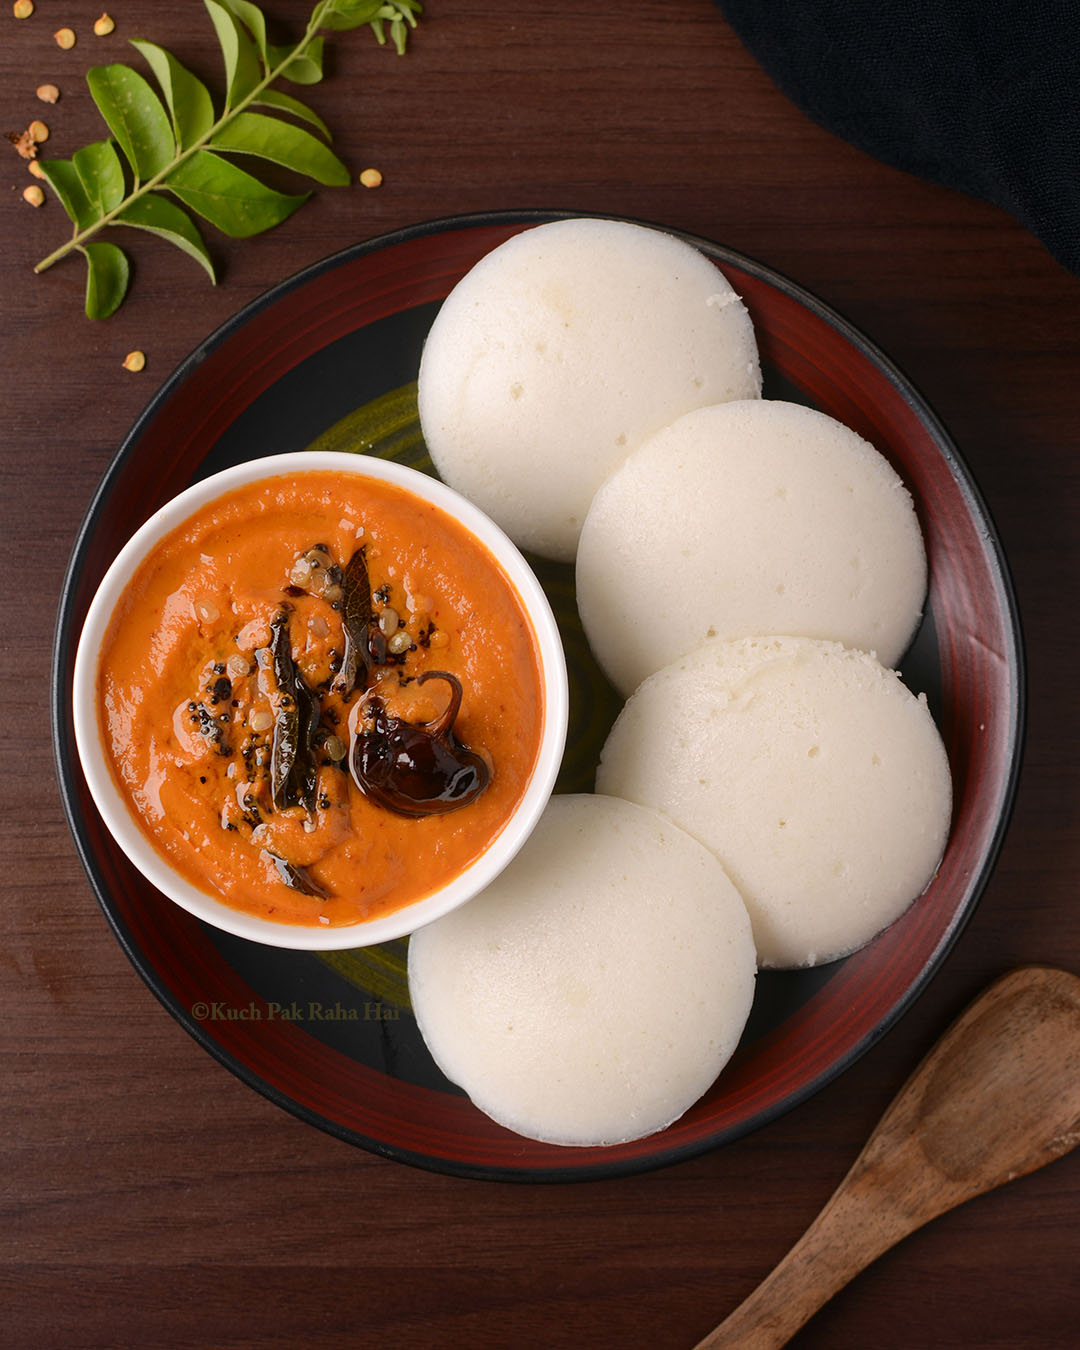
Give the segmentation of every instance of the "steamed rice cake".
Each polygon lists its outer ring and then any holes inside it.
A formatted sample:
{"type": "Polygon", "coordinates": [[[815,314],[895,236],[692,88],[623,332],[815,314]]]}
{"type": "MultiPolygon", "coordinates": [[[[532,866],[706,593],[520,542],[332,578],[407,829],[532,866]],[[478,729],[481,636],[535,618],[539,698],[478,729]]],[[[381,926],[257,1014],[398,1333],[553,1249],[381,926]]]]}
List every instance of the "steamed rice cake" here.
{"type": "Polygon", "coordinates": [[[927,581],[926,553],[911,497],[893,468],[869,443],[834,419],[802,405],[770,400],[735,401],[692,411],[651,437],[616,468],[594,497],[583,528],[577,559],[577,601],[587,637],[601,667],[625,697],[648,675],[704,641],[778,633],[828,639],[874,652],[885,666],[898,663],[919,622],[927,581]]]}
{"type": "Polygon", "coordinates": [[[422,429],[435,466],[445,481],[482,507],[522,548],[570,562],[593,494],[612,469],[645,438],[693,407],[759,396],[761,383],[756,342],[745,307],[717,267],[693,246],[660,231],[613,220],[571,219],[530,228],[491,251],[457,284],[440,309],[422,352],[418,396],[422,429]]]}
{"type": "Polygon", "coordinates": [[[554,797],[526,845],[506,870],[473,901],[411,935],[409,954],[409,993],[420,1030],[438,1066],[496,1121],[525,1136],[560,1145],[603,1145],[638,1138],[670,1125],[708,1089],[736,1047],[751,1006],[755,972],[753,941],[745,906],[714,856],[658,813],[624,801],[592,795],[554,797]]]}
{"type": "Polygon", "coordinates": [[[627,702],[602,751],[596,790],[659,809],[714,852],[747,903],[761,966],[786,968],[821,964],[859,948],[898,917],[930,882],[943,853],[950,824],[951,786],[945,750],[924,699],[913,697],[898,678],[867,654],[824,641],[781,637],[707,643],[647,679],[627,702]]]}

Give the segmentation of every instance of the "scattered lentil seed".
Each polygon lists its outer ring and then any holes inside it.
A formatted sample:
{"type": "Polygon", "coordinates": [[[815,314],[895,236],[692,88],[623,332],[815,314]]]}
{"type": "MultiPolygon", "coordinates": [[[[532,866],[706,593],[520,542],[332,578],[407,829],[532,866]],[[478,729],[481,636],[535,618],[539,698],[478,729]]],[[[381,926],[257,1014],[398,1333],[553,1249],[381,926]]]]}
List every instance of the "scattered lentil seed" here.
{"type": "Polygon", "coordinates": [[[105,36],[111,33],[115,27],[115,23],[107,13],[103,13],[95,22],[93,26],[93,31],[96,36],[105,36]]]}
{"type": "Polygon", "coordinates": [[[41,101],[48,104],[54,104],[58,101],[60,94],[58,87],[53,84],[43,84],[37,88],[36,93],[37,98],[41,101]]]}
{"type": "Polygon", "coordinates": [[[260,709],[253,712],[248,719],[248,726],[254,732],[261,733],[270,730],[274,723],[274,716],[268,711],[260,709]]]}
{"type": "Polygon", "coordinates": [[[35,7],[32,0],[14,0],[13,7],[13,14],[16,19],[25,19],[29,17],[33,14],[35,7]]]}
{"type": "Polygon", "coordinates": [[[23,191],[23,197],[26,202],[35,207],[41,207],[45,201],[45,194],[41,187],[35,184],[26,187],[23,191]]]}
{"type": "Polygon", "coordinates": [[[409,650],[412,646],[412,640],[407,631],[398,631],[388,640],[387,647],[390,653],[394,655],[401,655],[409,650]]]}
{"type": "Polygon", "coordinates": [[[19,133],[11,132],[7,134],[17,153],[23,158],[29,160],[35,159],[37,155],[37,146],[29,130],[19,133]]]}
{"type": "Polygon", "coordinates": [[[30,123],[28,130],[33,140],[36,144],[40,144],[48,140],[50,134],[48,126],[42,121],[35,120],[30,123]]]}
{"type": "MultiPolygon", "coordinates": [[[[220,612],[216,604],[209,600],[203,599],[195,603],[196,616],[203,622],[212,623],[220,617],[220,612]]],[[[125,368],[132,369],[132,367],[128,367],[125,361],[125,368]]],[[[133,368],[142,369],[141,365],[133,368]]]]}
{"type": "Polygon", "coordinates": [[[58,46],[63,50],[71,50],[76,44],[76,33],[69,27],[63,27],[56,31],[53,36],[58,46]]]}
{"type": "Polygon", "coordinates": [[[380,171],[374,168],[369,168],[362,171],[359,177],[360,183],[367,188],[377,188],[383,183],[383,177],[380,171]]]}
{"type": "MultiPolygon", "coordinates": [[[[138,372],[144,369],[146,362],[145,354],[141,351],[136,350],[128,353],[123,363],[123,368],[131,372],[138,372]]],[[[213,618],[218,617],[215,611],[213,618]]]]}
{"type": "Polygon", "coordinates": [[[46,176],[41,164],[35,160],[31,160],[28,164],[28,169],[32,176],[39,179],[44,179],[46,176]]]}

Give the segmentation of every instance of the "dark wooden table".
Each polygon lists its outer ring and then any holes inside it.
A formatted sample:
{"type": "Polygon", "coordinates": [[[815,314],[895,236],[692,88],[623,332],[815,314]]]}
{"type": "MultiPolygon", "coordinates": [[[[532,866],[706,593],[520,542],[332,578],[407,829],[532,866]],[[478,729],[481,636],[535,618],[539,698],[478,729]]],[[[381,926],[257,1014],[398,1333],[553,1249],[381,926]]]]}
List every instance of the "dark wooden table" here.
{"type": "MultiPolygon", "coordinates": [[[[272,235],[238,244],[207,230],[223,283],[213,290],[188,260],[155,240],[136,240],[132,298],[110,322],[81,316],[82,268],[70,262],[36,278],[30,266],[67,235],[57,202],[35,211],[21,201],[26,166],[7,150],[2,214],[4,734],[0,1186],[0,1342],[14,1346],[688,1347],[733,1308],[796,1239],[832,1191],[891,1095],[949,1020],[993,977],[1016,964],[1040,960],[1080,971],[1076,794],[1077,498],[1080,433],[1080,283],[1002,212],[880,165],[812,125],[772,87],[708,0],[633,0],[597,9],[530,0],[502,7],[470,0],[431,0],[429,15],[402,61],[358,33],[335,39],[327,83],[309,92],[354,174],[372,164],[385,174],[381,189],[326,190],[272,235]],[[982,487],[1002,532],[1020,595],[1030,664],[1030,729],[1020,797],[1000,864],[973,920],[929,989],[886,1039],[818,1096],[751,1137],[692,1162],[634,1179],[559,1187],[477,1183],[431,1175],[366,1154],[296,1121],[225,1072],[168,1017],[126,961],[90,893],[63,819],[51,757],[47,705],[53,616],[68,552],[93,490],[123,434],[157,386],[196,342],[271,284],[342,246],[424,218],[492,207],[579,207],[668,223],[734,246],[796,278],[863,328],[901,365],[943,416],[982,487]],[[132,348],[148,353],[142,375],[120,368],[132,348]]],[[[1080,1330],[1080,1152],[942,1219],[886,1256],[817,1317],[795,1342],[804,1347],[1075,1347],[1080,1330]]],[[[125,37],[149,36],[216,80],[216,47],[196,0],[117,0],[112,38],[91,35],[102,0],[42,1],[28,22],[0,15],[0,130],[43,116],[61,156],[103,133],[82,79],[89,63],[128,58],[125,37]],[[80,34],[74,51],[59,52],[50,34],[64,22],[80,34]],[[34,88],[48,79],[63,91],[55,108],[36,102],[34,88]]]]}

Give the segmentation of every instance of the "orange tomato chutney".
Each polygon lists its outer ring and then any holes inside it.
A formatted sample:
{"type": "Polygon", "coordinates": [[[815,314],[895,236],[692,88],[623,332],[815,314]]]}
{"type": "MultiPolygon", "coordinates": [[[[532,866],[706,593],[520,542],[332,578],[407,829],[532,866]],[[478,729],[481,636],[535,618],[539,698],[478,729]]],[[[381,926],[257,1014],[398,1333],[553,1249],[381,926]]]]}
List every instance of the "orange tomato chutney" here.
{"type": "Polygon", "coordinates": [[[517,592],[488,550],[453,517],[392,483],[328,471],[313,471],[245,485],[206,505],[158,544],[136,569],[112,617],[102,645],[98,676],[99,713],[114,777],[150,843],[194,886],[231,907],[288,924],[341,926],[387,914],[432,893],[461,873],[498,836],[525,791],[537,758],[545,719],[538,644],[517,592]],[[435,720],[450,703],[451,687],[445,680],[415,681],[426,670],[448,670],[460,681],[463,695],[453,734],[487,763],[491,780],[476,799],[448,813],[407,818],[366,797],[349,774],[350,733],[363,709],[363,681],[348,699],[331,690],[344,647],[340,571],[359,547],[365,548],[374,620],[398,653],[371,673],[370,684],[390,713],[415,723],[435,720]],[[314,737],[317,789],[314,809],[273,807],[270,775],[275,729],[271,622],[287,613],[293,662],[320,701],[320,728],[314,737]],[[323,895],[305,893],[286,880],[275,858],[301,869],[323,895]]]}

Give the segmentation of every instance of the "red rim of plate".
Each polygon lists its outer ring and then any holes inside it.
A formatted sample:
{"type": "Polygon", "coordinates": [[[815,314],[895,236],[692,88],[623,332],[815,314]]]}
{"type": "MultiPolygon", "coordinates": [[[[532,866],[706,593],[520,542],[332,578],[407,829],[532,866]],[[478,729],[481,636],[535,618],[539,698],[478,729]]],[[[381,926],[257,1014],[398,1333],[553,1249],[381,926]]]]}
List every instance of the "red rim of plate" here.
{"type": "Polygon", "coordinates": [[[891,459],[913,491],[926,537],[931,577],[928,607],[936,627],[943,693],[941,726],[954,776],[954,828],[938,877],[902,920],[863,950],[837,965],[829,980],[785,1022],[737,1053],[711,1091],[663,1134],[604,1149],[559,1148],[515,1136],[482,1116],[466,1099],[392,1079],[332,1049],[294,1024],[265,1019],[266,1005],[209,942],[197,921],[159,896],[117,851],[90,801],[75,752],[70,710],[71,668],[83,616],[101,575],[124,539],[102,539],[97,517],[107,502],[131,533],[156,507],[185,487],[209,450],[245,407],[300,362],[359,327],[443,297],[480,256],[523,228],[581,212],[520,211],[449,218],[409,227],[342,251],[275,287],[224,324],[177,368],[132,427],[102,480],[80,529],[63,587],[53,654],[52,712],[54,749],[65,811],[90,882],[124,950],[157,997],[195,1039],[250,1086],[304,1120],[381,1155],[443,1172],[486,1179],[563,1181],[618,1176],[689,1158],[765,1124],[832,1080],[880,1038],[926,986],[971,914],[998,856],[1016,792],[1024,723],[1024,662],[1016,600],[997,535],[973,478],[937,418],[897,368],[850,324],[801,287],[754,260],[689,235],[681,235],[716,261],[745,301],[755,322],[763,364],[774,366],[824,411],[851,426],[891,459]],[[209,993],[231,1006],[262,1008],[264,1020],[199,1022],[191,1012],[209,993]],[[155,464],[156,498],[140,495],[138,475],[122,473],[134,455],[155,464]]]}

